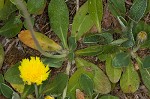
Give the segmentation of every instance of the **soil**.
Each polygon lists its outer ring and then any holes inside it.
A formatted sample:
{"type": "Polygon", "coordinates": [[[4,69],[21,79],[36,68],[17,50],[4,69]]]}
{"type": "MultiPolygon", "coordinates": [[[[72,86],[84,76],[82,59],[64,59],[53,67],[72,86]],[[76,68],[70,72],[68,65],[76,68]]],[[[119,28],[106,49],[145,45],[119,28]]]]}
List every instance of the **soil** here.
{"type": "MultiPolygon", "coordinates": [[[[29,58],[31,56],[37,56],[41,57],[41,55],[39,52],[28,47],[19,41],[19,40],[17,36],[13,38],[10,39],[0,36],[0,42],[3,44],[5,52],[5,58],[2,69],[1,70],[2,74],[3,72],[4,74],[9,67],[25,58],[29,58]]],[[[53,33],[49,24],[49,20],[48,15],[47,8],[46,6],[44,13],[42,15],[34,16],[31,17],[35,17],[35,23],[34,28],[35,30],[45,34],[46,35],[58,43],[60,42],[59,38],[53,33]]],[[[141,84],[139,88],[135,93],[131,94],[124,94],[121,90],[119,84],[117,84],[115,88],[112,90],[110,94],[116,96],[117,96],[121,99],[150,99],[150,94],[147,89],[143,84],[141,81],[141,84]]],[[[103,30],[115,29],[119,29],[120,27],[119,23],[118,22],[112,15],[109,11],[108,9],[107,0],[103,0],[104,4],[104,14],[103,18],[102,25],[103,30]]],[[[76,0],[69,0],[66,2],[69,9],[69,13],[70,27],[72,27],[71,26],[73,19],[74,16],[76,12],[76,0]]],[[[104,70],[105,66],[104,67],[104,62],[101,62],[97,59],[93,57],[83,57],[86,59],[96,64],[103,70],[104,70]]],[[[53,76],[59,72],[65,71],[66,63],[64,63],[62,67],[59,69],[52,69],[52,76],[53,76]]],[[[150,50],[148,49],[144,49],[139,51],[138,50],[138,54],[141,56],[144,56],[148,54],[150,54],[150,50]]],[[[86,47],[86,45],[81,44],[79,40],[78,45],[78,49],[80,49],[86,47]]],[[[88,0],[78,0],[80,1],[79,6],[80,6],[88,0]]],[[[74,72],[75,68],[72,68],[71,73],[71,74],[74,72]]],[[[92,28],[91,31],[97,31],[93,26],[93,30],[92,28]]],[[[0,96],[0,99],[6,99],[2,96],[0,96]]],[[[68,31],[70,34],[71,28],[69,28],[69,31],[68,31]]],[[[0,26],[3,25],[1,21],[0,23],[0,26]]],[[[128,1],[130,4],[130,0],[125,0],[128,1]]],[[[127,7],[129,6],[127,3],[127,7]]],[[[116,37],[115,35],[114,37],[116,37]]]]}

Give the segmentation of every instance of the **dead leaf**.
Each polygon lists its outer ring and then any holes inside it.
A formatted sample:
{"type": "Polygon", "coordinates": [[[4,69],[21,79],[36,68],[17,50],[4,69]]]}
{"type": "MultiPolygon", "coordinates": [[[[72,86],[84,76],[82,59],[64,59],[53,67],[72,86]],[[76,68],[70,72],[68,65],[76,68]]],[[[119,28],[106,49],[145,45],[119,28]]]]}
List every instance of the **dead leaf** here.
{"type": "MultiPolygon", "coordinates": [[[[60,50],[63,48],[55,42],[54,41],[43,34],[38,32],[35,32],[35,36],[43,50],[46,51],[53,51],[60,50]]],[[[29,30],[24,30],[20,32],[18,36],[20,41],[21,41],[26,45],[29,47],[30,47],[37,50],[36,46],[32,38],[31,34],[29,30]]]]}
{"type": "Polygon", "coordinates": [[[85,99],[84,94],[83,92],[82,92],[78,89],[76,89],[76,99],[85,99]]]}

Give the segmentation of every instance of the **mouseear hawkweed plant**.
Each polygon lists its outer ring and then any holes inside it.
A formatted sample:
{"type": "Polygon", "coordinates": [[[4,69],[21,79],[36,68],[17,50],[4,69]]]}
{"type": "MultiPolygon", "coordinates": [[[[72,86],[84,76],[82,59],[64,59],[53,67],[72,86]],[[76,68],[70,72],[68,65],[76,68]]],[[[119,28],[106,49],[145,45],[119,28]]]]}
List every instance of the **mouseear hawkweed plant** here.
{"type": "MultiPolygon", "coordinates": [[[[6,0],[2,0],[2,3],[0,3],[0,18],[5,24],[0,29],[0,35],[10,38],[16,37],[17,34],[19,39],[23,44],[29,47],[39,51],[42,56],[41,58],[37,57],[32,57],[24,59],[8,69],[4,75],[0,74],[0,93],[7,98],[18,99],[27,99],[25,98],[38,99],[86,99],[119,99],[119,97],[113,96],[109,94],[116,84],[120,84],[121,90],[125,93],[133,93],[139,88],[140,82],[143,82],[150,91],[150,77],[149,62],[150,58],[149,56],[143,57],[138,57],[137,51],[143,48],[149,48],[150,39],[150,25],[143,21],[144,18],[150,10],[150,4],[149,0],[134,0],[128,12],[125,6],[125,0],[108,0],[108,5],[109,9],[113,15],[118,21],[120,23],[121,29],[105,31],[101,28],[101,23],[103,15],[103,4],[102,0],[88,0],[79,8],[74,17],[70,34],[68,31],[69,23],[69,12],[65,0],[50,0],[50,2],[45,0],[6,0]],[[42,14],[44,10],[48,10],[49,22],[51,27],[53,31],[59,38],[61,42],[59,44],[54,41],[53,38],[49,38],[45,35],[33,29],[35,20],[33,16],[40,15],[42,14]],[[82,58],[86,56],[98,59],[97,61],[105,61],[105,67],[103,70],[98,67],[97,64],[92,63],[82,58]],[[59,68],[63,66],[66,66],[66,71],[59,73],[52,78],[51,77],[51,68],[59,68]],[[77,49],[78,41],[86,45],[88,47],[81,49],[77,49]],[[97,33],[87,33],[94,25],[97,29],[97,33]],[[112,33],[118,33],[119,36],[114,38],[112,33]],[[71,71],[71,66],[75,66],[75,71],[71,71]],[[142,78],[142,81],[140,81],[139,74],[142,78]],[[48,3],[48,9],[45,8],[48,3]],[[10,84],[10,86],[7,85],[6,82],[10,84]],[[63,65],[64,61],[67,64],[63,65]],[[21,20],[24,18],[26,20],[21,20]],[[134,64],[138,64],[138,66],[134,64]]],[[[4,51],[2,46],[0,44],[0,66],[1,68],[4,58],[4,51]]]]}
{"type": "MultiPolygon", "coordinates": [[[[105,77],[105,75],[97,66],[93,64],[92,68],[83,66],[79,67],[79,68],[75,76],[70,75],[70,69],[75,57],[75,51],[77,47],[77,41],[95,24],[99,32],[101,32],[101,23],[103,10],[102,1],[94,1],[90,0],[85,3],[77,12],[73,22],[71,35],[68,37],[69,17],[69,12],[66,4],[64,0],[51,0],[48,6],[48,14],[50,21],[50,25],[53,30],[60,39],[61,43],[60,45],[55,42],[51,39],[39,32],[35,32],[33,28],[34,20],[33,15],[40,15],[45,7],[46,3],[46,0],[38,0],[40,1],[32,0],[23,1],[21,0],[6,0],[6,1],[1,11],[6,13],[7,11],[6,18],[2,15],[1,20],[6,20],[6,24],[1,28],[1,35],[10,38],[14,37],[18,34],[19,40],[29,47],[39,51],[44,56],[40,59],[43,61],[39,61],[39,58],[23,59],[21,63],[18,63],[7,70],[7,72],[1,77],[4,81],[1,84],[1,91],[4,96],[8,98],[20,99],[29,98],[34,98],[34,97],[43,99],[44,98],[54,98],[52,97],[64,99],[68,97],[69,98],[74,99],[80,96],[84,89],[85,93],[82,97],[88,97],[92,99],[92,97],[97,97],[96,92],[94,95],[94,84],[96,84],[95,88],[97,88],[98,88],[100,79],[93,81],[93,78],[97,79],[100,75],[101,72],[105,77]],[[47,66],[57,68],[61,67],[64,61],[68,62],[67,63],[66,72],[60,73],[53,78],[55,79],[51,79],[47,66]],[[14,14],[14,10],[18,12],[16,16],[10,18],[10,13],[14,14]],[[11,88],[5,84],[4,80],[11,84],[11,88]],[[46,67],[38,67],[39,63],[46,67]],[[94,71],[98,71],[96,75],[94,75],[94,71]],[[22,17],[25,18],[25,21],[21,20],[22,17]],[[99,6],[95,8],[96,4],[99,6]],[[21,31],[22,27],[24,30],[21,31]],[[40,71],[38,70],[44,68],[40,71]],[[10,9],[8,8],[13,7],[10,9]]],[[[97,95],[99,90],[97,89],[97,95]]]]}

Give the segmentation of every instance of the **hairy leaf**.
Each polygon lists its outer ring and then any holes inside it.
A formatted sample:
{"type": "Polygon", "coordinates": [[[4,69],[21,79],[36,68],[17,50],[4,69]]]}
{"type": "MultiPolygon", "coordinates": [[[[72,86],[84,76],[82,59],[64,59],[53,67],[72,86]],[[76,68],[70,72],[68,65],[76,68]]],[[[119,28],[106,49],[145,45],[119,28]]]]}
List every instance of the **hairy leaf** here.
{"type": "MultiPolygon", "coordinates": [[[[14,4],[11,3],[10,0],[5,0],[5,3],[2,9],[0,9],[0,20],[4,20],[8,19],[9,15],[13,12],[17,10],[17,9],[14,4]]],[[[2,5],[2,2],[1,3],[2,5]]]]}
{"type": "Polygon", "coordinates": [[[112,55],[110,55],[110,56],[106,58],[105,69],[106,67],[106,73],[109,79],[112,83],[117,83],[120,79],[122,71],[122,69],[120,68],[116,68],[113,66],[112,65],[112,55]]]}
{"type": "Polygon", "coordinates": [[[111,86],[110,82],[107,77],[102,70],[97,67],[96,65],[81,58],[77,58],[75,59],[77,67],[77,68],[81,68],[86,67],[88,68],[86,69],[91,71],[91,69],[94,73],[94,79],[93,77],[94,83],[94,91],[97,93],[105,94],[110,92],[111,90],[111,86]]]}
{"type": "Polygon", "coordinates": [[[107,32],[103,32],[105,33],[96,33],[88,35],[85,36],[83,40],[84,43],[91,44],[108,44],[113,41],[113,37],[111,33],[107,32]]]}
{"type": "Polygon", "coordinates": [[[126,66],[126,69],[122,76],[120,80],[120,86],[123,92],[126,93],[133,93],[139,88],[140,80],[137,72],[135,71],[133,66],[131,62],[127,68],[126,66]]]}
{"type": "Polygon", "coordinates": [[[146,56],[143,61],[143,67],[146,68],[150,68],[150,63],[149,65],[150,60],[150,56],[146,56]]]}
{"type": "Polygon", "coordinates": [[[60,68],[61,67],[64,60],[64,58],[42,58],[42,60],[44,64],[50,66],[48,67],[60,68]]]}
{"type": "Polygon", "coordinates": [[[88,2],[86,2],[86,3],[82,5],[76,14],[73,20],[72,29],[72,35],[74,38],[75,36],[77,40],[79,40],[81,36],[91,29],[94,24],[92,20],[88,11],[88,2]]]}
{"type": "Polygon", "coordinates": [[[64,89],[65,88],[68,81],[68,75],[67,75],[63,73],[59,73],[47,86],[43,93],[44,93],[48,95],[57,95],[58,96],[62,94],[64,89]]]}
{"type": "Polygon", "coordinates": [[[94,56],[99,54],[103,52],[103,50],[102,46],[89,46],[89,47],[82,49],[76,51],[75,54],[81,56],[94,56]]]}
{"type": "Polygon", "coordinates": [[[70,98],[71,96],[71,99],[76,99],[75,96],[76,89],[81,89],[79,82],[79,79],[82,74],[86,74],[87,75],[91,78],[93,78],[94,74],[94,71],[89,67],[79,67],[81,68],[77,69],[77,71],[73,74],[69,80],[68,89],[67,93],[70,98]]]}
{"type": "Polygon", "coordinates": [[[16,36],[20,31],[22,27],[22,25],[23,25],[21,20],[19,19],[21,18],[16,17],[11,19],[1,28],[0,29],[0,35],[4,36],[8,38],[11,38],[16,36]]]}
{"type": "Polygon", "coordinates": [[[19,68],[19,63],[16,64],[8,69],[6,73],[4,75],[5,80],[10,83],[13,84],[24,84],[24,83],[20,77],[20,72],[18,66],[19,68]]]}
{"type": "Polygon", "coordinates": [[[48,9],[48,13],[50,21],[51,26],[53,30],[61,40],[65,49],[66,48],[68,47],[67,42],[67,37],[69,22],[69,14],[67,6],[65,2],[65,0],[51,0],[51,2],[49,4],[48,9]]]}
{"type": "Polygon", "coordinates": [[[145,68],[140,68],[140,72],[141,74],[142,80],[144,84],[148,89],[149,91],[150,89],[150,69],[148,68],[149,69],[145,68]]]}
{"type": "Polygon", "coordinates": [[[147,0],[134,0],[134,2],[129,12],[130,16],[130,19],[131,17],[134,21],[138,22],[143,16],[146,10],[147,6],[147,0]]]}
{"type": "Polygon", "coordinates": [[[120,16],[125,16],[126,9],[125,6],[125,0],[109,0],[108,3],[109,9],[111,12],[115,17],[120,16]]]}
{"type": "Polygon", "coordinates": [[[38,14],[36,15],[42,14],[46,5],[46,0],[28,0],[27,5],[28,10],[30,14],[38,14]]]}
{"type": "Polygon", "coordinates": [[[95,69],[95,75],[93,81],[94,79],[94,83],[95,87],[94,85],[94,91],[97,93],[106,94],[110,92],[111,90],[111,84],[109,80],[102,70],[101,69],[97,69],[96,71],[95,69]]]}
{"type": "Polygon", "coordinates": [[[98,30],[99,34],[101,31],[101,24],[103,13],[103,4],[102,0],[88,0],[88,8],[91,18],[96,26],[98,30]]]}
{"type": "Polygon", "coordinates": [[[2,93],[6,98],[10,99],[12,97],[13,93],[12,87],[11,89],[8,85],[7,85],[3,83],[0,85],[0,89],[2,93]]]}
{"type": "Polygon", "coordinates": [[[91,97],[92,97],[94,86],[93,81],[89,76],[85,74],[81,74],[80,79],[79,77],[79,82],[82,89],[82,91],[83,89],[86,94],[87,95],[91,97]]]}
{"type": "Polygon", "coordinates": [[[114,57],[112,61],[112,65],[115,67],[125,67],[129,65],[130,61],[130,55],[126,53],[122,52],[118,53],[117,53],[114,57]]]}

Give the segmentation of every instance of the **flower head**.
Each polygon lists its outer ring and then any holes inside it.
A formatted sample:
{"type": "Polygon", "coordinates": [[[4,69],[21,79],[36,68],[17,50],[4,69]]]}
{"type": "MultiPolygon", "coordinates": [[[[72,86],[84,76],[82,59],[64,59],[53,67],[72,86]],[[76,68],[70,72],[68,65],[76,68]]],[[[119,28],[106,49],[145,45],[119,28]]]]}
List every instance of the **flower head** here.
{"type": "Polygon", "coordinates": [[[51,96],[47,96],[43,99],[53,99],[55,98],[51,96]]]}
{"type": "Polygon", "coordinates": [[[42,81],[45,81],[48,77],[50,70],[49,72],[49,67],[44,65],[43,62],[41,62],[39,57],[31,57],[30,61],[29,59],[23,59],[20,66],[19,67],[20,72],[20,76],[23,80],[23,81],[29,85],[32,85],[30,84],[34,83],[38,85],[42,84],[42,81]]]}
{"type": "Polygon", "coordinates": [[[147,33],[144,31],[142,31],[138,33],[137,38],[140,43],[141,41],[141,43],[147,39],[147,33]]]}

